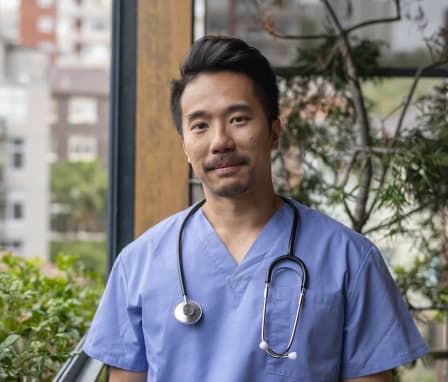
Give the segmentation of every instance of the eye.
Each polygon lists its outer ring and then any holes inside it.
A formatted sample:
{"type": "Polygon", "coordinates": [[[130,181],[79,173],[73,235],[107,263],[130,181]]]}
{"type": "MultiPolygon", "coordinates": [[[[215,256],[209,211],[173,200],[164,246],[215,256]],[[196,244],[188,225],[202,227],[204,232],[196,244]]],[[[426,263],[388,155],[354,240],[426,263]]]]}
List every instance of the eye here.
{"type": "Polygon", "coordinates": [[[230,124],[241,125],[242,125],[249,121],[250,119],[250,118],[244,115],[236,115],[238,116],[233,116],[230,120],[230,124]]]}
{"type": "Polygon", "coordinates": [[[205,122],[199,122],[194,124],[189,128],[193,131],[201,131],[205,130],[208,126],[205,122]]]}

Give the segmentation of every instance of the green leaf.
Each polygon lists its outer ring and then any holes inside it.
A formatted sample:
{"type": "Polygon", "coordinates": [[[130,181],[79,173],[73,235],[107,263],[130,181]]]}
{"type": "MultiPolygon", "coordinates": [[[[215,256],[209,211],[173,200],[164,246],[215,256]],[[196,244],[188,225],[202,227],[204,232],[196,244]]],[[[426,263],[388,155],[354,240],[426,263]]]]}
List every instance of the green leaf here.
{"type": "Polygon", "coordinates": [[[16,334],[11,334],[4,340],[0,343],[0,351],[1,351],[11,346],[17,341],[21,338],[21,336],[16,334]]]}

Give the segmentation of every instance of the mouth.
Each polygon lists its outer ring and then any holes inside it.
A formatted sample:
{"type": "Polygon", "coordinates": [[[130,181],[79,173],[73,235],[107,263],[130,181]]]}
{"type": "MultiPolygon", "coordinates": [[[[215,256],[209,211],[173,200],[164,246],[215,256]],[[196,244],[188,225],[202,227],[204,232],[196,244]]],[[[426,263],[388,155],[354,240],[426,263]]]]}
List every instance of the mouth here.
{"type": "Polygon", "coordinates": [[[249,160],[245,157],[239,157],[241,156],[235,157],[230,158],[217,158],[206,163],[204,163],[203,167],[206,172],[212,171],[216,171],[220,173],[231,172],[249,163],[249,160]]]}

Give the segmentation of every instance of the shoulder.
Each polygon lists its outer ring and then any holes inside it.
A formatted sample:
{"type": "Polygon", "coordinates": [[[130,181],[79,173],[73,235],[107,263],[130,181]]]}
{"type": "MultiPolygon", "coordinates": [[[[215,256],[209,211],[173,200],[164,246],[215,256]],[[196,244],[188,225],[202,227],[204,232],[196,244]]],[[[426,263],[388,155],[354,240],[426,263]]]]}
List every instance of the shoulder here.
{"type": "Polygon", "coordinates": [[[299,211],[301,229],[306,235],[313,234],[318,234],[321,240],[333,240],[345,242],[349,242],[365,250],[369,250],[374,244],[367,238],[346,225],[323,213],[306,206],[294,200],[294,202],[299,211]]]}
{"type": "Polygon", "coordinates": [[[366,263],[372,262],[378,265],[382,270],[386,268],[383,258],[376,246],[366,237],[332,218],[320,212],[296,202],[295,203],[299,211],[299,227],[296,241],[297,245],[297,255],[300,257],[305,257],[311,268],[316,270],[319,274],[328,278],[334,278],[340,276],[340,280],[351,282],[358,278],[366,263]]]}

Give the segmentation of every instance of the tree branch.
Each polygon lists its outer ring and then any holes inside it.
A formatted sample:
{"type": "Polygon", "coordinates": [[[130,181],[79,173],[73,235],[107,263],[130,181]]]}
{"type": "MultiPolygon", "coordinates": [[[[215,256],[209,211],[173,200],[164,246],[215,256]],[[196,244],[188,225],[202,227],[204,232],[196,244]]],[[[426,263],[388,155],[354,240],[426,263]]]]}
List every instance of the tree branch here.
{"type": "Polygon", "coordinates": [[[400,134],[406,114],[411,103],[416,89],[419,81],[423,73],[430,70],[435,69],[441,66],[448,64],[448,58],[441,60],[426,66],[427,67],[418,68],[415,75],[411,88],[408,94],[399,118],[393,139],[391,140],[390,147],[395,147],[398,141],[398,138],[400,134]]]}
{"type": "MultiPolygon", "coordinates": [[[[382,167],[382,170],[378,189],[382,189],[383,186],[389,169],[389,161],[386,161],[382,167]]],[[[378,202],[379,198],[379,193],[377,192],[373,200],[367,210],[367,219],[369,219],[375,208],[378,202]]]]}
{"type": "MultiPolygon", "coordinates": [[[[341,43],[340,46],[346,73],[353,98],[353,103],[356,113],[356,123],[359,127],[361,148],[367,149],[370,145],[370,123],[368,119],[367,112],[364,102],[364,98],[356,68],[354,61],[348,36],[341,24],[333,8],[328,0],[322,0],[338,32],[341,43]]],[[[353,228],[360,232],[365,223],[366,209],[366,204],[368,199],[373,173],[371,159],[367,156],[365,169],[360,176],[360,186],[356,201],[354,218],[355,222],[353,228]]]]}
{"type": "Polygon", "coordinates": [[[348,216],[349,217],[353,227],[354,224],[355,226],[355,219],[345,199],[343,199],[343,203],[345,211],[348,216]]]}
{"type": "MultiPolygon", "coordinates": [[[[262,23],[265,30],[273,37],[288,40],[307,40],[328,39],[336,37],[335,35],[331,34],[322,34],[300,35],[293,35],[280,33],[277,28],[271,16],[272,12],[265,12],[262,16],[262,23]]],[[[344,30],[344,34],[348,35],[355,30],[363,28],[367,26],[384,23],[390,23],[402,20],[401,19],[401,11],[400,0],[393,0],[395,4],[396,8],[396,16],[369,20],[364,21],[354,25],[344,30]]],[[[255,2],[258,12],[262,14],[261,8],[257,0],[255,2]]]]}
{"type": "Polygon", "coordinates": [[[369,20],[356,24],[345,30],[345,33],[348,34],[354,31],[355,30],[368,26],[381,23],[390,23],[398,21],[402,20],[401,19],[401,11],[400,0],[394,0],[394,1],[396,8],[396,16],[388,18],[382,18],[369,20]]]}
{"type": "Polygon", "coordinates": [[[292,35],[280,33],[277,28],[271,16],[271,12],[267,12],[262,15],[262,21],[263,27],[271,36],[287,40],[308,40],[327,39],[334,38],[337,36],[330,34],[322,34],[300,35],[292,35]]]}
{"type": "Polygon", "coordinates": [[[352,169],[354,165],[355,164],[360,152],[357,148],[353,153],[352,157],[348,166],[345,172],[341,185],[341,187],[345,187],[347,185],[350,175],[352,169]]]}
{"type": "Polygon", "coordinates": [[[398,216],[391,220],[379,224],[371,228],[364,232],[362,234],[367,235],[371,233],[390,226],[393,224],[397,223],[406,219],[418,212],[420,212],[426,208],[430,205],[430,203],[426,203],[426,204],[421,205],[401,216],[398,216]]]}

